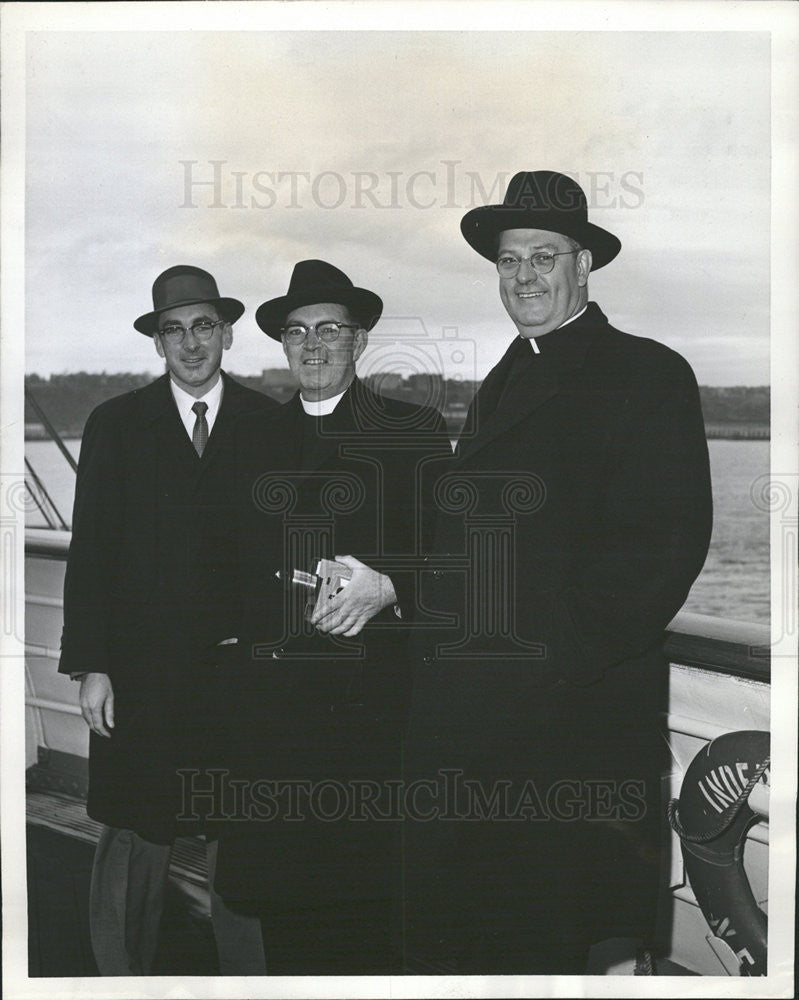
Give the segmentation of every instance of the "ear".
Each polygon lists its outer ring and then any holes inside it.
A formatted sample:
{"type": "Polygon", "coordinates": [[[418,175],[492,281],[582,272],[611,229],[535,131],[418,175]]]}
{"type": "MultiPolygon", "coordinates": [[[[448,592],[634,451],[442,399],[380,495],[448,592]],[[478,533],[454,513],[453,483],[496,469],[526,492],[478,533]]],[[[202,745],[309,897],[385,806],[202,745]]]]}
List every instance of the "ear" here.
{"type": "Polygon", "coordinates": [[[233,341],[233,334],[232,325],[226,321],[223,327],[222,344],[224,350],[228,350],[231,346],[233,341]]]}
{"type": "Polygon", "coordinates": [[[577,261],[578,286],[586,286],[592,265],[592,255],[589,250],[583,249],[576,255],[577,261]]]}
{"type": "Polygon", "coordinates": [[[288,354],[287,345],[285,340],[282,336],[280,339],[281,345],[283,352],[287,359],[288,359],[288,354]]]}
{"type": "Polygon", "coordinates": [[[157,333],[153,333],[153,340],[158,354],[161,358],[165,358],[165,353],[161,336],[157,333]]]}
{"type": "Polygon", "coordinates": [[[353,352],[353,362],[359,358],[368,345],[368,333],[364,328],[359,328],[354,335],[353,352]]]}

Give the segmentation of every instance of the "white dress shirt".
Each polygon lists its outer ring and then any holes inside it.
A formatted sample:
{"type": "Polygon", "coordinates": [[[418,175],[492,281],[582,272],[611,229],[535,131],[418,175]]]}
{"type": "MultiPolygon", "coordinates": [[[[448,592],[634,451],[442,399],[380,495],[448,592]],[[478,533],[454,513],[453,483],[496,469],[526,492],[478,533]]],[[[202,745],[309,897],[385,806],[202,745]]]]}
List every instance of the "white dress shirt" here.
{"type": "Polygon", "coordinates": [[[209,438],[220,407],[223,393],[223,382],[221,374],[215,385],[204,395],[200,397],[194,397],[180,387],[170,377],[170,387],[182,422],[191,441],[193,437],[193,432],[197,416],[191,407],[197,402],[205,402],[208,408],[205,415],[208,426],[209,438]]]}

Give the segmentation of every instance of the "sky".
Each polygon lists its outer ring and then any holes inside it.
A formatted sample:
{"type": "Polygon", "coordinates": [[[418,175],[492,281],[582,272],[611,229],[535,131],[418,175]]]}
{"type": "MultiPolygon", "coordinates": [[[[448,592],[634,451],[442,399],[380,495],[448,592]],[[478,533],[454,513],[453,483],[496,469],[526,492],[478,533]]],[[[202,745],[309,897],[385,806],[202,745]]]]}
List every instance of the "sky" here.
{"type": "Polygon", "coordinates": [[[151,282],[165,268],[184,262],[204,267],[216,276],[221,294],[241,299],[247,307],[224,365],[244,375],[285,364],[280,347],[259,331],[253,315],[260,302],[284,294],[297,260],[326,259],[384,299],[384,318],[374,331],[361,370],[441,371],[450,377],[482,378],[516,333],[499,300],[496,270],[462,240],[459,220],[474,205],[501,202],[508,180],[518,169],[556,169],[576,177],[588,195],[590,220],[620,236],[622,254],[589,280],[589,293],[618,328],[662,341],[688,358],[702,385],[761,385],[769,382],[770,40],[764,32],[421,31],[185,31],[37,31],[27,34],[25,238],[26,372],[163,371],[151,341],[133,329],[133,319],[151,308],[151,282]]]}

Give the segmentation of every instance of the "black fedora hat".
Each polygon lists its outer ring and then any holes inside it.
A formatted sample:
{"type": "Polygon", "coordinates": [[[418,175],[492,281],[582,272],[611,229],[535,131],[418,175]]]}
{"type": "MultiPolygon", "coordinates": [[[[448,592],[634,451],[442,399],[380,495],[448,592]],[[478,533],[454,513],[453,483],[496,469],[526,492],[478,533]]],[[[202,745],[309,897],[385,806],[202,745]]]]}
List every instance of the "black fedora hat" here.
{"type": "Polygon", "coordinates": [[[510,181],[503,204],[478,207],[468,212],[461,221],[461,230],[466,240],[476,251],[489,260],[496,261],[497,238],[500,232],[511,229],[534,229],[554,232],[570,237],[592,253],[592,270],[597,270],[615,258],[621,247],[619,239],[611,233],[589,222],[587,218],[587,201],[584,191],[572,178],[554,171],[541,170],[519,172],[510,181]]]}
{"type": "Polygon", "coordinates": [[[150,336],[157,330],[157,321],[160,313],[173,308],[207,302],[218,307],[221,317],[232,324],[244,313],[244,304],[235,299],[220,296],[216,282],[211,274],[200,268],[189,265],[177,265],[166,270],[157,277],[152,287],[153,311],[146,313],[134,321],[134,327],[143,334],[150,336]]]}
{"type": "Polygon", "coordinates": [[[274,340],[281,340],[280,330],[290,312],[300,307],[322,303],[331,303],[343,305],[349,309],[367,331],[372,329],[382,313],[383,301],[374,293],[366,289],[355,287],[350,279],[340,270],[327,262],[319,260],[306,260],[297,263],[294,267],[287,294],[267,301],[258,307],[255,314],[256,321],[261,329],[274,340]]]}

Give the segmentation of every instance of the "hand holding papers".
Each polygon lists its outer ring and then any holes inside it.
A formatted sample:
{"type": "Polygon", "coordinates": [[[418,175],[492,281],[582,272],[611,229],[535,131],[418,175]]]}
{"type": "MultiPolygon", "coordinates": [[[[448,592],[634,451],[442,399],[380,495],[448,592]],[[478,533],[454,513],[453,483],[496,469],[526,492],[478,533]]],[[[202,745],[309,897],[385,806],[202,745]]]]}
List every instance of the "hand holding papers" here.
{"type": "Polygon", "coordinates": [[[293,570],[292,584],[308,588],[308,600],[305,611],[305,617],[314,623],[314,615],[328,607],[328,601],[337,594],[348,584],[353,572],[346,564],[325,559],[320,559],[314,573],[307,573],[300,570],[293,570]]]}
{"type": "Polygon", "coordinates": [[[368,621],[386,607],[395,603],[397,599],[394,587],[389,577],[370,568],[352,556],[337,556],[335,563],[320,560],[320,568],[325,564],[325,572],[329,572],[329,583],[324,584],[324,577],[310,622],[321,632],[349,637],[357,635],[368,621]],[[343,573],[349,573],[348,579],[343,573]]]}

